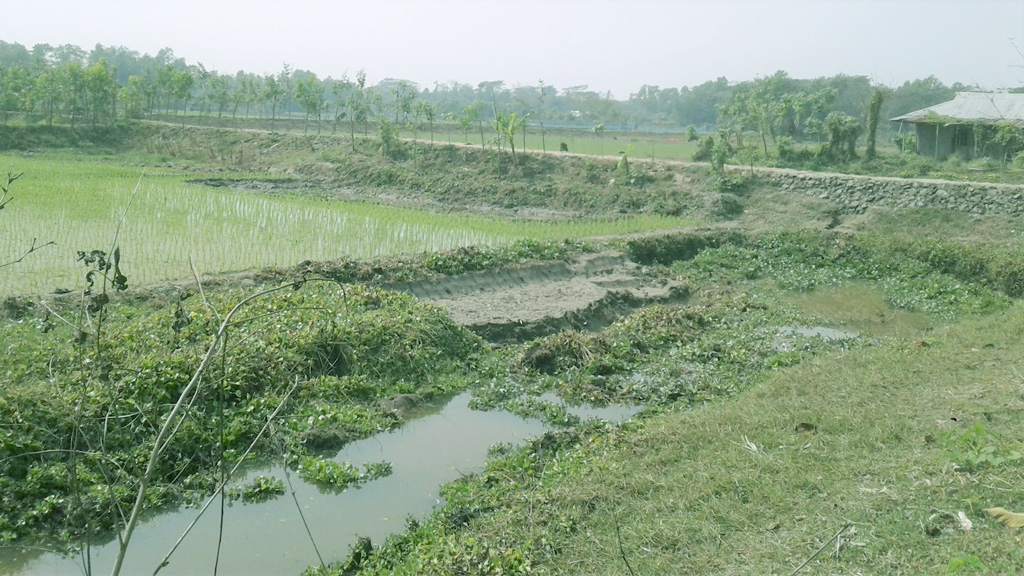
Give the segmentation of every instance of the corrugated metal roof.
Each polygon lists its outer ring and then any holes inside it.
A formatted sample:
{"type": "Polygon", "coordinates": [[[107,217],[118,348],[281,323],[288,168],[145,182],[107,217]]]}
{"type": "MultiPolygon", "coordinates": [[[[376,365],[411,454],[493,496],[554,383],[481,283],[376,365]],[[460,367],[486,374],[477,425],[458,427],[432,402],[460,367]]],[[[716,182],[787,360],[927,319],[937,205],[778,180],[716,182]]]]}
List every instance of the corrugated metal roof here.
{"type": "Polygon", "coordinates": [[[957,94],[953,100],[906,114],[892,119],[892,121],[901,121],[914,123],[943,123],[947,124],[968,123],[1000,124],[1009,123],[1024,127],[1024,94],[962,92],[957,94]]]}

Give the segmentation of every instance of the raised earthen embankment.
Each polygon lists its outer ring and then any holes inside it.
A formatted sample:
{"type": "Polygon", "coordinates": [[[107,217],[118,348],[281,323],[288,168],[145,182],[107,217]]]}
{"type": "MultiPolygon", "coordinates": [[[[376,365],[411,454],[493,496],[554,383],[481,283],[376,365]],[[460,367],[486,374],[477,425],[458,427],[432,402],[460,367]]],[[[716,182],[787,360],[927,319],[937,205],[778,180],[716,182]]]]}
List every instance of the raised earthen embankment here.
{"type": "Polygon", "coordinates": [[[842,213],[851,214],[863,213],[870,205],[896,209],[902,209],[914,207],[934,207],[976,214],[1001,215],[1015,217],[1024,216],[1024,186],[1020,185],[864,176],[772,169],[756,170],[757,176],[763,181],[790,192],[808,195],[830,201],[838,205],[842,213]]]}

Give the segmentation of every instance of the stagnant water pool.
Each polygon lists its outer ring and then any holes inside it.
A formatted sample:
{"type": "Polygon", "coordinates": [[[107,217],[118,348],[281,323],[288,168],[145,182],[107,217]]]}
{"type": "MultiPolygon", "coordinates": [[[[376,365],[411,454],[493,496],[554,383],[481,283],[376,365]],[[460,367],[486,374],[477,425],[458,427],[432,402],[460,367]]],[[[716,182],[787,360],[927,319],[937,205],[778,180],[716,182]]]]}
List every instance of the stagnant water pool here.
{"type": "MultiPolygon", "coordinates": [[[[442,406],[427,407],[397,430],[352,443],[334,458],[358,466],[368,462],[390,461],[393,474],[339,494],[325,493],[291,473],[291,482],[312,536],[312,542],[290,493],[268,502],[256,504],[235,504],[226,509],[217,575],[299,574],[305,567],[320,564],[316,549],[327,563],[345,558],[359,536],[367,536],[379,544],[387,535],[404,530],[406,516],[423,517],[440,502],[438,487],[465,474],[482,470],[489,447],[497,443],[519,443],[548,429],[544,423],[499,411],[482,412],[469,409],[470,393],[459,394],[442,406]]],[[[121,574],[151,574],[200,511],[188,507],[150,517],[136,528],[121,574]]],[[[218,503],[205,513],[159,574],[170,576],[214,573],[220,517],[218,503]]],[[[0,548],[0,575],[64,575],[85,573],[82,555],[65,556],[30,548],[0,548]]],[[[605,408],[569,408],[570,412],[584,418],[595,417],[618,422],[640,411],[637,407],[614,406],[605,408]]],[[[115,541],[91,548],[90,558],[92,574],[109,574],[118,549],[115,541]]],[[[284,468],[277,466],[249,469],[238,485],[260,474],[285,480],[284,468]]]]}

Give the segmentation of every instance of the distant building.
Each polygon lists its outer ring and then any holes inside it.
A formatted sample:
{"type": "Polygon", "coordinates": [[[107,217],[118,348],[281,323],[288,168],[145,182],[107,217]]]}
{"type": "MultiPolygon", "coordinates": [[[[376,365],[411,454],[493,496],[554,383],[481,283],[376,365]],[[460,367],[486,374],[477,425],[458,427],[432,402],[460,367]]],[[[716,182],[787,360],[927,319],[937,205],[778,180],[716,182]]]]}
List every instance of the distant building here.
{"type": "Polygon", "coordinates": [[[1024,129],[1024,94],[960,92],[950,101],[912,112],[892,119],[893,122],[910,123],[915,125],[918,154],[944,160],[955,153],[969,159],[982,153],[975,138],[975,125],[996,125],[1010,124],[1024,129]]]}

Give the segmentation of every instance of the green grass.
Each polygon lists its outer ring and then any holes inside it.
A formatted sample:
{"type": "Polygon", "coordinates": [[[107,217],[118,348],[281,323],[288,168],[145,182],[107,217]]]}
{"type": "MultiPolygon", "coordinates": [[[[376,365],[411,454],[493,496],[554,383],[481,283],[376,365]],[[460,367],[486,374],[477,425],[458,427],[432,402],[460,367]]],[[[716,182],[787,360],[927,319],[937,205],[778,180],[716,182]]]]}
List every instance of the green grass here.
{"type": "Polygon", "coordinates": [[[628,233],[693,225],[693,220],[653,215],[626,216],[596,220],[552,221],[520,221],[459,214],[443,214],[364,202],[331,201],[298,194],[270,196],[186,184],[184,176],[173,172],[66,158],[0,156],[0,166],[25,175],[12,186],[13,199],[0,222],[0,263],[16,259],[30,246],[33,239],[56,242],[15,266],[0,269],[0,293],[27,293],[82,286],[85,269],[76,260],[77,251],[108,250],[117,232],[122,255],[122,268],[134,286],[190,277],[189,260],[204,274],[277,266],[293,266],[304,260],[364,259],[389,255],[439,251],[467,245],[495,246],[526,238],[544,240],[628,233]],[[125,211],[127,216],[118,232],[118,222],[125,211]]]}
{"type": "MultiPolygon", "coordinates": [[[[848,523],[857,531],[845,533],[838,557],[834,541],[809,567],[806,573],[943,574],[953,558],[975,555],[995,573],[1015,573],[1024,561],[1019,534],[993,523],[981,509],[998,506],[1020,511],[1024,469],[1015,464],[966,469],[942,439],[981,423],[1008,446],[1019,446],[1024,436],[1017,366],[1024,358],[1019,347],[990,344],[1024,334],[1024,309],[1017,305],[1010,310],[932,333],[925,347],[893,342],[869,348],[833,353],[765,376],[755,388],[736,399],[654,417],[623,431],[594,438],[544,463],[541,473],[526,473],[525,487],[498,499],[495,513],[481,516],[453,538],[460,546],[471,540],[494,548],[494,555],[525,546],[537,573],[624,574],[616,533],[618,529],[626,555],[637,574],[788,574],[848,523]],[[972,531],[960,530],[944,516],[963,511],[976,525],[972,531]]],[[[519,482],[525,473],[505,465],[503,472],[519,482]]]]}

